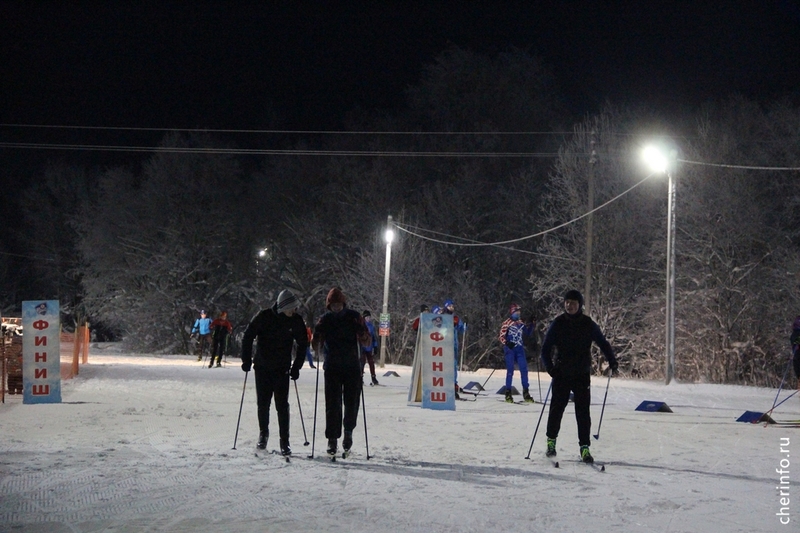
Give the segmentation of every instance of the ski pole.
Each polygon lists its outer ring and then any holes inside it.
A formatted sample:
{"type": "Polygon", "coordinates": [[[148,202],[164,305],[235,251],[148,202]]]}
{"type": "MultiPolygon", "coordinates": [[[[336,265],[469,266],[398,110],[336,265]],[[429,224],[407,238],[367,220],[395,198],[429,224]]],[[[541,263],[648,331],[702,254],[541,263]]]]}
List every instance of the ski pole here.
{"type": "Polygon", "coordinates": [[[481,386],[481,391],[485,390],[485,387],[489,380],[492,376],[496,370],[496,368],[494,368],[490,374],[481,386]]]}
{"type": "Polygon", "coordinates": [[[365,433],[365,443],[367,458],[368,461],[371,457],[369,453],[368,436],[367,422],[365,402],[365,398],[363,386],[363,381],[362,379],[361,391],[362,409],[365,433]]]}
{"type": "Polygon", "coordinates": [[[246,372],[245,375],[242,395],[237,423],[235,437],[233,446],[232,450],[236,450],[236,443],[238,438],[238,434],[240,423],[242,410],[246,387],[247,379],[249,372],[246,372]]]}
{"type": "Polygon", "coordinates": [[[767,416],[768,416],[772,413],[774,409],[778,407],[783,403],[799,392],[800,392],[800,390],[796,390],[793,392],[785,398],[780,402],[778,403],[771,409],[761,417],[762,419],[767,416]]]}
{"type": "Polygon", "coordinates": [[[550,386],[544,399],[541,412],[531,441],[528,453],[525,459],[530,459],[530,454],[532,450],[535,438],[539,428],[547,401],[549,397],[550,392],[552,388],[552,380],[550,386]]]}
{"type": "Polygon", "coordinates": [[[537,357],[537,379],[539,391],[540,402],[542,401],[541,388],[541,379],[540,375],[541,365],[541,361],[540,357],[537,357]]]}
{"type": "Polygon", "coordinates": [[[598,429],[597,434],[593,435],[596,440],[599,440],[600,433],[600,429],[602,422],[603,417],[604,409],[606,402],[608,391],[613,371],[609,367],[609,373],[601,411],[601,413],[598,425],[598,429]]]}
{"type": "Polygon", "coordinates": [[[304,435],[304,446],[307,446],[311,443],[307,440],[307,436],[303,418],[298,389],[297,384],[295,379],[294,382],[296,394],[298,405],[299,414],[304,435]]]}
{"type": "Polygon", "coordinates": [[[781,382],[770,412],[777,406],[776,404],[781,391],[783,386],[790,367],[794,357],[790,357],[784,372],[783,377],[781,382]]]}
{"type": "Polygon", "coordinates": [[[317,366],[316,376],[314,408],[313,424],[312,433],[312,447],[311,454],[307,458],[314,459],[315,441],[316,425],[317,417],[318,395],[319,373],[320,362],[319,361],[319,351],[318,348],[315,352],[317,361],[316,368],[317,366]]]}

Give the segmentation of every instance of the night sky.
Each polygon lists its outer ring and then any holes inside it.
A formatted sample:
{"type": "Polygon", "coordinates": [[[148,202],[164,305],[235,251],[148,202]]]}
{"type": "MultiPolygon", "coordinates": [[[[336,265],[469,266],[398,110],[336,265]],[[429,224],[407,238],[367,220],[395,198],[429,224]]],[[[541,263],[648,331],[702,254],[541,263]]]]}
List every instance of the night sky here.
{"type": "MultiPolygon", "coordinates": [[[[662,112],[693,107],[736,91],[763,100],[800,92],[800,0],[654,1],[399,2],[395,1],[349,2],[51,2],[29,1],[0,1],[0,66],[0,141],[138,143],[140,139],[98,132],[64,132],[11,128],[6,124],[155,128],[342,130],[344,117],[353,109],[400,111],[404,103],[404,89],[418,81],[421,68],[452,43],[479,53],[494,53],[514,44],[540,57],[555,74],[569,111],[578,118],[598,110],[602,103],[649,105],[662,112]]],[[[0,161],[7,170],[32,154],[0,147],[0,161]]]]}

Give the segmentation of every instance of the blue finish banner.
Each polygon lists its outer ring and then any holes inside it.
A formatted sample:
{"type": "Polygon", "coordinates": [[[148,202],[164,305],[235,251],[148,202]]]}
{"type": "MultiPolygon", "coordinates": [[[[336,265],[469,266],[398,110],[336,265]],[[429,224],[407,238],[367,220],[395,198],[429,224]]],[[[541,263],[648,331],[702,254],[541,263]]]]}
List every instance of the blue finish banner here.
{"type": "Polygon", "coordinates": [[[455,387],[454,330],[453,315],[444,314],[422,313],[420,317],[419,327],[422,370],[422,407],[439,410],[455,410],[455,387]]]}
{"type": "Polygon", "coordinates": [[[22,301],[23,349],[23,404],[48,403],[61,403],[60,350],[60,314],[59,301],[55,300],[41,301],[22,301]]]}

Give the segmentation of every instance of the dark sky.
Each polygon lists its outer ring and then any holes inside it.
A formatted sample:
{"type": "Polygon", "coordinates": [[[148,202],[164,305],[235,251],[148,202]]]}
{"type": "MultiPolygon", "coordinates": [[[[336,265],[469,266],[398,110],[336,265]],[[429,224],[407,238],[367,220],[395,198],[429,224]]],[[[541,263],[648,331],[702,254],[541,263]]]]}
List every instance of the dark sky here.
{"type": "MultiPolygon", "coordinates": [[[[540,56],[555,74],[570,109],[576,117],[595,111],[601,102],[648,104],[663,110],[695,105],[737,91],[762,100],[798,91],[800,79],[800,0],[591,1],[459,2],[373,0],[369,2],[169,2],[49,2],[0,0],[0,124],[106,126],[150,128],[194,128],[257,129],[273,127],[272,116],[282,116],[281,128],[296,130],[341,129],[343,116],[354,107],[396,110],[403,105],[404,89],[417,81],[421,68],[451,43],[479,52],[492,53],[514,44],[540,56]]],[[[0,126],[0,140],[112,142],[96,132],[60,133],[0,126]]],[[[0,148],[0,158],[8,164],[21,156],[17,149],[0,148]]]]}

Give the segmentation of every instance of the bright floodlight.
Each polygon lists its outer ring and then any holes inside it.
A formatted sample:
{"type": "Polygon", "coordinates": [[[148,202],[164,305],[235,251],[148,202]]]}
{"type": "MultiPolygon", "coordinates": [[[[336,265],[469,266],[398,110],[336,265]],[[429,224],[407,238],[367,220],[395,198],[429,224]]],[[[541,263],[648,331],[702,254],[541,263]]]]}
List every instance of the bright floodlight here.
{"type": "Polygon", "coordinates": [[[266,251],[267,250],[263,249],[259,251],[258,254],[259,257],[264,257],[266,255],[266,251]]]}
{"type": "Polygon", "coordinates": [[[387,243],[389,243],[393,242],[394,236],[394,231],[390,228],[386,230],[384,234],[384,238],[387,243]]]}
{"type": "Polygon", "coordinates": [[[650,167],[653,172],[662,173],[666,172],[668,163],[667,159],[659,149],[653,146],[647,146],[643,151],[643,158],[648,166],[650,167]]]}

